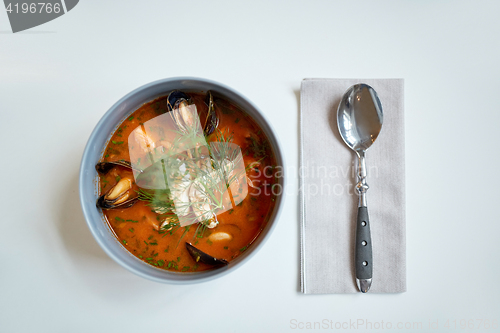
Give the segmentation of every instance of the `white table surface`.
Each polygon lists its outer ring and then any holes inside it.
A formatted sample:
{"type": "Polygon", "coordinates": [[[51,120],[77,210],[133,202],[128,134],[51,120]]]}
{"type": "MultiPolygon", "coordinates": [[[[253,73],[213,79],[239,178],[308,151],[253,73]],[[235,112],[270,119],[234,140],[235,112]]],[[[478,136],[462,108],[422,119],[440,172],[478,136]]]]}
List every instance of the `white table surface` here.
{"type": "Polygon", "coordinates": [[[498,154],[496,149],[500,116],[500,41],[499,1],[99,1],[83,0],[70,12],[52,22],[12,35],[5,10],[0,7],[0,133],[1,173],[4,178],[1,188],[0,269],[0,332],[270,332],[307,331],[308,323],[320,331],[342,326],[344,331],[359,331],[383,325],[410,331],[427,331],[430,322],[441,331],[466,331],[500,319],[500,247],[498,154]],[[225,83],[244,94],[263,110],[278,133],[290,172],[283,213],[270,239],[251,261],[231,274],[204,284],[177,286],[154,283],[131,274],[108,257],[92,238],[81,212],[78,193],[78,171],[83,150],[92,129],[107,109],[126,93],[150,81],[173,76],[198,76],[225,83]],[[407,292],[402,294],[302,295],[299,290],[298,163],[298,104],[301,79],[314,77],[337,78],[405,78],[407,221],[407,292]],[[460,329],[461,321],[467,321],[468,328],[460,329]]]}

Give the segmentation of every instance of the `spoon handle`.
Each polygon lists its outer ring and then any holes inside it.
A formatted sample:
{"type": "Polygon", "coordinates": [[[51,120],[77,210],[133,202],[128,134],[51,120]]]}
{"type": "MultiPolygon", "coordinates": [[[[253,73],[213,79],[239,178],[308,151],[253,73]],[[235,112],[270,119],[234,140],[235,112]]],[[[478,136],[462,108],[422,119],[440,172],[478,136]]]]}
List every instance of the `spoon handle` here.
{"type": "Polygon", "coordinates": [[[365,293],[370,289],[372,278],[372,248],[370,232],[370,226],[367,206],[358,208],[356,235],[355,260],[356,278],[358,287],[361,292],[365,293]]]}
{"type": "Polygon", "coordinates": [[[358,213],[357,217],[356,232],[355,262],[356,278],[358,288],[361,292],[366,293],[370,289],[372,280],[372,249],[370,227],[366,198],[366,193],[369,188],[366,182],[365,150],[362,150],[357,151],[358,158],[358,182],[356,187],[359,197],[358,213]]]}

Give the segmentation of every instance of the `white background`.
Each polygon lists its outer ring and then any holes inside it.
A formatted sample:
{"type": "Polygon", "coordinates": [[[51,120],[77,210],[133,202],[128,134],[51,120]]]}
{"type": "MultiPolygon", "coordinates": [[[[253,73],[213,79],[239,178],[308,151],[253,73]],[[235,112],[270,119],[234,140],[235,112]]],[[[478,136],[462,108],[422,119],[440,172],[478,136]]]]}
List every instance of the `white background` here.
{"type": "Polygon", "coordinates": [[[360,320],[388,324],[423,322],[423,332],[432,320],[444,331],[446,320],[459,331],[460,320],[471,320],[476,329],[480,320],[500,320],[500,251],[498,154],[497,150],[500,103],[500,19],[500,1],[102,1],[82,0],[72,11],[52,22],[12,35],[5,10],[0,7],[0,144],[2,185],[0,192],[0,332],[275,332],[300,331],[300,325],[325,319],[341,323],[360,320]],[[89,134],[106,110],[126,93],[150,81],[175,76],[196,76],[215,80],[237,89],[261,108],[275,128],[291,171],[283,213],[270,239],[251,261],[231,274],[207,283],[183,286],[161,285],[133,275],[110,259],[95,242],[86,225],[79,205],[78,186],[79,163],[89,134]],[[402,294],[303,296],[299,291],[298,176],[298,94],[302,78],[405,78],[407,221],[407,292],[402,294]]]}

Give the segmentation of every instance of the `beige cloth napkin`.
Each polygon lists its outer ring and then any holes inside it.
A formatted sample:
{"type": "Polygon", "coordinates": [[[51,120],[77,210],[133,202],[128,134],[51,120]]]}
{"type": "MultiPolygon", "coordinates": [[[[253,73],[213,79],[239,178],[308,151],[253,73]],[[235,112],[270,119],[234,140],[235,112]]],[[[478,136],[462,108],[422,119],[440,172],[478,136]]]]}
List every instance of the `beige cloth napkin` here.
{"type": "Polygon", "coordinates": [[[300,172],[301,216],[301,287],[304,294],[347,293],[357,292],[354,268],[354,252],[355,226],[358,198],[354,188],[356,182],[355,155],[342,141],[337,127],[336,112],[342,96],[349,87],[357,83],[365,83],[373,87],[378,94],[383,108],[384,120],[380,135],[366,154],[367,182],[370,187],[367,193],[367,203],[371,226],[373,258],[373,280],[369,293],[397,293],[406,291],[405,194],[403,79],[304,79],[301,88],[301,167],[300,172]]]}

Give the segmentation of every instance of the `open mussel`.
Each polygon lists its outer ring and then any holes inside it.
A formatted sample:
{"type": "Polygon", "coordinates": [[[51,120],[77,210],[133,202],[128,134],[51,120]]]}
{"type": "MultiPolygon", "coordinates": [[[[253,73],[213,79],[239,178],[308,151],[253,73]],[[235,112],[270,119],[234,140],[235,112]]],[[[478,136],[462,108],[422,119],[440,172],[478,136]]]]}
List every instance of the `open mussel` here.
{"type": "MultiPolygon", "coordinates": [[[[135,192],[132,188],[132,179],[128,177],[122,177],[112,188],[98,198],[96,204],[99,207],[103,209],[128,208],[135,204],[139,200],[135,192]]],[[[120,166],[132,170],[132,167],[129,161],[119,160],[121,161],[101,162],[96,165],[96,169],[99,173],[104,174],[108,173],[113,167],[120,166]]]]}
{"type": "Polygon", "coordinates": [[[214,100],[211,91],[208,91],[206,97],[205,103],[207,104],[208,108],[207,115],[203,129],[205,136],[207,136],[213,133],[218,126],[219,124],[219,118],[215,108],[214,100]]]}
{"type": "MultiPolygon", "coordinates": [[[[175,90],[170,93],[167,98],[167,107],[169,111],[176,111],[171,113],[174,121],[181,130],[187,133],[191,127],[195,124],[195,119],[196,115],[193,109],[189,108],[192,102],[189,96],[185,93],[181,91],[175,90]]],[[[219,124],[219,117],[215,109],[214,99],[211,91],[207,92],[205,103],[208,107],[207,115],[202,124],[204,135],[207,136],[213,133],[219,124]]]]}
{"type": "Polygon", "coordinates": [[[167,106],[169,111],[172,118],[175,123],[183,133],[188,134],[194,127],[196,115],[196,108],[189,107],[192,104],[188,96],[184,93],[180,91],[172,91],[167,98],[167,106]]]}
{"type": "Polygon", "coordinates": [[[120,179],[109,191],[98,198],[97,202],[97,206],[104,209],[125,208],[130,207],[135,204],[138,198],[132,191],[132,180],[127,177],[120,179]]]}
{"type": "Polygon", "coordinates": [[[174,109],[175,105],[182,102],[183,101],[189,102],[190,99],[188,95],[183,92],[178,90],[174,90],[168,95],[167,100],[167,105],[168,111],[172,111],[174,109]]]}
{"type": "Polygon", "coordinates": [[[218,259],[213,257],[198,249],[189,243],[186,243],[186,248],[189,253],[196,262],[201,262],[205,264],[216,266],[227,265],[229,262],[223,259],[218,259]]]}

